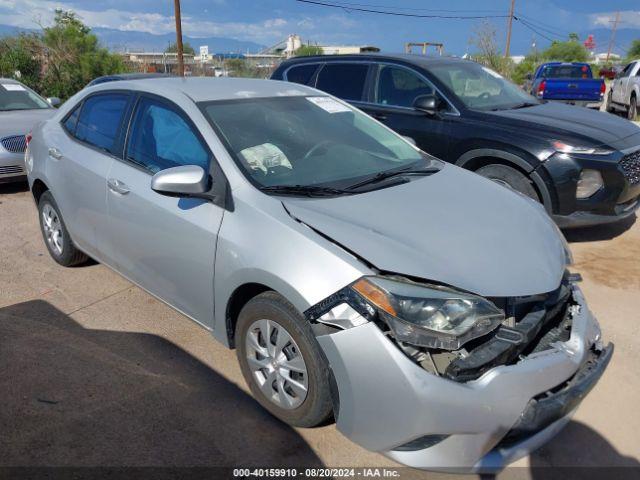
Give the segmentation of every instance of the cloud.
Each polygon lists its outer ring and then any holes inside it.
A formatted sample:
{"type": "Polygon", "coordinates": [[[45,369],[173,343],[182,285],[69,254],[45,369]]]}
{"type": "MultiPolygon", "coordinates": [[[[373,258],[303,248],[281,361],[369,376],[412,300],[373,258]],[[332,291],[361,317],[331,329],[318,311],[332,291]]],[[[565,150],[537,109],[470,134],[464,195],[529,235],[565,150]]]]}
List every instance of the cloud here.
{"type": "MultiPolygon", "coordinates": [[[[640,11],[629,10],[629,11],[620,11],[620,20],[618,26],[620,28],[640,28],[640,11]]],[[[612,28],[616,17],[616,11],[610,12],[596,13],[588,16],[592,26],[601,26],[607,28],[612,28]]]]}
{"type": "MultiPolygon", "coordinates": [[[[154,34],[172,33],[175,29],[175,21],[173,16],[155,13],[128,11],[111,8],[99,11],[76,8],[68,3],[49,0],[0,0],[0,23],[26,28],[33,28],[41,24],[46,26],[52,23],[56,8],[75,11],[82,20],[89,26],[93,28],[107,28],[125,31],[139,31],[154,34]]],[[[246,22],[214,22],[183,14],[182,18],[184,34],[195,37],[216,36],[223,36],[261,42],[282,38],[288,33],[281,29],[287,26],[287,21],[282,18],[274,18],[252,23],[246,22]]]]}

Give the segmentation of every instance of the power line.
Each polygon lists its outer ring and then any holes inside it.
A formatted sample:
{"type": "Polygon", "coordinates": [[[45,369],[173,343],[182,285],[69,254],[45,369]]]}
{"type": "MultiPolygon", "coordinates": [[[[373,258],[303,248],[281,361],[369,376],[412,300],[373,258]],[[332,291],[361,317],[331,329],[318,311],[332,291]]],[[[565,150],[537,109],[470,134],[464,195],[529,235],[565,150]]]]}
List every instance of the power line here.
{"type": "Polygon", "coordinates": [[[527,28],[538,35],[552,42],[555,41],[555,40],[542,33],[525,20],[517,16],[514,17],[514,18],[527,28]]]}
{"type": "Polygon", "coordinates": [[[504,10],[493,9],[463,10],[436,9],[417,7],[407,7],[385,4],[387,5],[338,1],[333,1],[332,3],[348,9],[350,7],[356,7],[375,8],[390,9],[410,11],[421,11],[445,13],[460,13],[475,14],[482,13],[480,14],[503,13],[504,10]]]}
{"type": "Polygon", "coordinates": [[[340,9],[350,11],[356,11],[384,15],[404,17],[443,19],[477,19],[500,18],[507,18],[508,14],[500,15],[495,14],[491,15],[454,15],[432,14],[425,14],[409,13],[371,8],[352,6],[345,4],[330,3],[321,1],[311,0],[296,0],[297,2],[332,8],[340,9]]]}

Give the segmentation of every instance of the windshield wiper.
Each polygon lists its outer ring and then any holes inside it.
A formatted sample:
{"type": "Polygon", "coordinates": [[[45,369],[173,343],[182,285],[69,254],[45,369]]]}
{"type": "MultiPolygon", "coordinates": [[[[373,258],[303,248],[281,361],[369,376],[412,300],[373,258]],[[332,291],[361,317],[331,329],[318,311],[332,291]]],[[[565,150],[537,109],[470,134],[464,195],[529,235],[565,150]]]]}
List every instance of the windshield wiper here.
{"type": "Polygon", "coordinates": [[[308,185],[274,185],[270,186],[259,187],[262,192],[288,195],[323,196],[347,194],[351,194],[353,193],[346,190],[331,187],[308,185]]]}
{"type": "Polygon", "coordinates": [[[420,169],[412,168],[407,168],[399,170],[384,171],[357,183],[346,187],[346,190],[354,190],[366,185],[377,183],[396,176],[409,175],[429,175],[440,171],[440,168],[436,167],[425,167],[420,169]]]}

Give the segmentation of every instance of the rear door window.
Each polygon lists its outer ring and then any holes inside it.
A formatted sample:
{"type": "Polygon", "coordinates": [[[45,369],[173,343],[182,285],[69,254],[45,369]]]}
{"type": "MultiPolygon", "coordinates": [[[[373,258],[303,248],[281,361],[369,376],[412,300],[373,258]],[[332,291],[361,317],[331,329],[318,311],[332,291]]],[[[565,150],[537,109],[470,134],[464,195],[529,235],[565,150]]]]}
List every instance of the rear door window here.
{"type": "Polygon", "coordinates": [[[120,128],[122,119],[129,99],[129,95],[124,93],[110,93],[91,96],[84,101],[77,123],[75,134],[76,138],[82,141],[111,153],[116,153],[116,141],[120,128]]]}
{"type": "Polygon", "coordinates": [[[66,119],[64,120],[63,125],[67,132],[71,134],[71,135],[75,135],[76,126],[80,111],[81,104],[75,107],[70,114],[68,114],[66,119]]]}
{"type": "Polygon", "coordinates": [[[386,65],[381,67],[378,78],[376,92],[376,103],[383,105],[406,107],[412,107],[415,99],[419,96],[424,95],[433,95],[435,91],[433,87],[414,72],[404,68],[386,65]]]}
{"type": "Polygon", "coordinates": [[[303,65],[291,67],[286,73],[286,79],[287,81],[301,84],[308,85],[318,68],[319,64],[310,64],[306,65],[303,65]]]}
{"type": "Polygon", "coordinates": [[[199,166],[208,171],[210,155],[184,115],[166,103],[149,98],[143,97],[138,104],[134,116],[127,147],[127,159],[143,167],[152,173],[176,166],[193,165],[199,166]]]}
{"type": "Polygon", "coordinates": [[[324,65],[318,76],[316,87],[317,88],[337,97],[347,100],[361,101],[363,98],[364,89],[369,67],[369,64],[353,63],[330,63],[324,65]]]}

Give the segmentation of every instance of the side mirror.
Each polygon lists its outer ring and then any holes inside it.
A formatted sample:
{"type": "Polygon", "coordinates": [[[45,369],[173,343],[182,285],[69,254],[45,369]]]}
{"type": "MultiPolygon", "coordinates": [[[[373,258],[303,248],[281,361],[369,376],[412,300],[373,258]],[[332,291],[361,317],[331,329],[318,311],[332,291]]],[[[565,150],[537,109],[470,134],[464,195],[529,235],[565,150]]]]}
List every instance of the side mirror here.
{"type": "Polygon", "coordinates": [[[153,176],[151,182],[151,189],[159,193],[170,196],[200,196],[207,192],[209,188],[209,179],[207,174],[202,167],[194,165],[189,165],[170,168],[160,171],[153,176]]]}
{"type": "Polygon", "coordinates": [[[57,97],[49,97],[48,99],[47,97],[47,102],[53,107],[57,107],[61,104],[61,100],[57,97]]]}
{"type": "Polygon", "coordinates": [[[413,105],[414,109],[425,113],[429,115],[436,115],[438,108],[438,100],[436,96],[432,94],[428,95],[422,95],[415,98],[413,105]]]}

